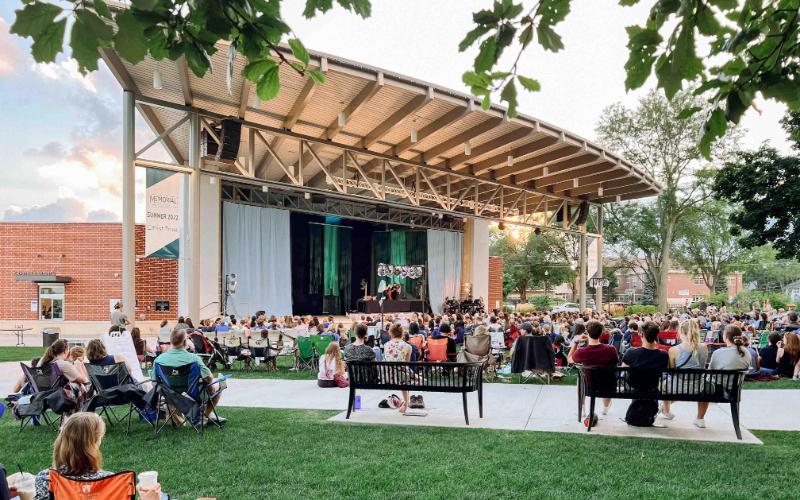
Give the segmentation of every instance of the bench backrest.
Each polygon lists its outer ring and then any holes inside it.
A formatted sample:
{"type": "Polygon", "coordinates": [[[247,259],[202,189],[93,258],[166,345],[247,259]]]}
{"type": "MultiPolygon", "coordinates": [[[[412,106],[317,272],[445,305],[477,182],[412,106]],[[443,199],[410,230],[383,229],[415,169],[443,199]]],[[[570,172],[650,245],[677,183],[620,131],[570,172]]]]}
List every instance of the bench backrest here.
{"type": "Polygon", "coordinates": [[[744,372],[733,370],[677,369],[657,370],[626,367],[581,367],[579,371],[579,384],[584,395],[588,396],[633,399],[650,399],[684,401],[702,401],[722,403],[740,402],[741,388],[744,378],[744,372]]]}
{"type": "Polygon", "coordinates": [[[441,363],[419,362],[388,362],[355,361],[347,363],[350,384],[353,389],[380,389],[415,390],[437,392],[468,392],[476,390],[481,382],[482,367],[484,363],[441,363]]]}

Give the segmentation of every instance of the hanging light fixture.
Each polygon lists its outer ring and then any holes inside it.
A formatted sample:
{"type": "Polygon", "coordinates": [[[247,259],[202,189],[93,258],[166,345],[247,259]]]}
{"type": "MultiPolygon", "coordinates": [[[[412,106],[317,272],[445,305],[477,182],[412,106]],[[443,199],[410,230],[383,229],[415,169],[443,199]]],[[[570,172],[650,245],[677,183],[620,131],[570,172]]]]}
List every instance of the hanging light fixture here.
{"type": "Polygon", "coordinates": [[[304,199],[309,200],[311,197],[311,193],[307,192],[305,193],[304,194],[304,199]]]}
{"type": "Polygon", "coordinates": [[[598,189],[597,195],[600,197],[604,196],[603,195],[603,188],[601,185],[598,189]]]}
{"type": "Polygon", "coordinates": [[[545,176],[549,175],[549,170],[547,166],[545,166],[542,171],[542,175],[545,176]]]}
{"type": "Polygon", "coordinates": [[[270,188],[266,185],[263,185],[261,189],[262,189],[262,192],[267,193],[269,189],[270,188]]]}
{"type": "Polygon", "coordinates": [[[215,185],[216,183],[216,177],[212,176],[209,178],[209,182],[211,185],[215,185]]]}
{"type": "Polygon", "coordinates": [[[577,178],[573,178],[573,188],[575,188],[579,187],[579,179],[577,178]]]}
{"type": "Polygon", "coordinates": [[[506,165],[509,167],[513,166],[514,161],[514,157],[512,155],[508,155],[507,158],[506,165]]]}
{"type": "Polygon", "coordinates": [[[466,141],[464,144],[464,153],[466,156],[470,156],[472,152],[472,150],[471,145],[469,141],[466,141]]]}
{"type": "Polygon", "coordinates": [[[338,126],[343,128],[346,124],[346,115],[344,111],[340,111],[338,114],[338,126]]]}
{"type": "Polygon", "coordinates": [[[162,90],[163,88],[163,82],[162,75],[159,69],[155,69],[153,73],[153,88],[156,90],[162,90]]]}
{"type": "Polygon", "coordinates": [[[498,225],[498,229],[502,231],[506,229],[506,226],[504,222],[502,221],[500,221],[498,225]]]}
{"type": "Polygon", "coordinates": [[[412,129],[410,139],[411,143],[416,143],[418,140],[418,133],[416,129],[412,129]]]}
{"type": "Polygon", "coordinates": [[[621,195],[617,195],[616,198],[616,202],[618,203],[622,201],[621,199],[621,195]]]}

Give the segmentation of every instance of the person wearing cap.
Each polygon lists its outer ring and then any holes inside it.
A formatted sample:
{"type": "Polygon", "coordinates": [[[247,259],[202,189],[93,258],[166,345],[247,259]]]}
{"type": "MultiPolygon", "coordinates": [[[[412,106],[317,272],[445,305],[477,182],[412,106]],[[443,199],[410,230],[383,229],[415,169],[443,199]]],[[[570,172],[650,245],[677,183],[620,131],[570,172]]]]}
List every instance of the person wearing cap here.
{"type": "Polygon", "coordinates": [[[111,314],[110,319],[112,326],[119,326],[121,329],[130,324],[130,322],[127,317],[125,313],[122,312],[122,302],[118,302],[114,305],[114,309],[111,314]]]}

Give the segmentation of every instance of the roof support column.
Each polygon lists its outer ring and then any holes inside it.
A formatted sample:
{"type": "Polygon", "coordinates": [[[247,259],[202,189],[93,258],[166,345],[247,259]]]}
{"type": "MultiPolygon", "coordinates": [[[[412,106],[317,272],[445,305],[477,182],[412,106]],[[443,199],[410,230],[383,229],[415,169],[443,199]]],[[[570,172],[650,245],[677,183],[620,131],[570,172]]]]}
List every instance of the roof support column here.
{"type": "Polygon", "coordinates": [[[191,111],[189,122],[189,153],[188,158],[189,166],[192,170],[190,177],[188,199],[188,220],[183,222],[187,225],[188,250],[186,272],[184,284],[186,291],[184,295],[187,299],[187,315],[199,321],[200,299],[200,288],[199,284],[200,272],[200,184],[201,180],[200,165],[200,142],[201,128],[199,114],[191,111]]]}
{"type": "Polygon", "coordinates": [[[580,244],[579,267],[578,286],[579,306],[582,312],[586,307],[586,289],[588,269],[588,240],[585,225],[579,225],[580,235],[580,244]]]}
{"type": "Polygon", "coordinates": [[[122,156],[123,160],[122,169],[122,285],[122,295],[123,309],[127,314],[129,320],[133,326],[136,319],[135,278],[136,255],[135,250],[135,120],[135,98],[133,93],[129,91],[123,91],[123,141],[122,156]]]}
{"type": "MultiPolygon", "coordinates": [[[[597,231],[599,235],[597,238],[597,267],[596,276],[600,278],[604,277],[603,272],[603,248],[604,244],[603,229],[603,209],[602,205],[597,205],[597,231]]],[[[596,309],[602,311],[603,309],[603,286],[598,286],[595,290],[595,305],[596,309]]]]}

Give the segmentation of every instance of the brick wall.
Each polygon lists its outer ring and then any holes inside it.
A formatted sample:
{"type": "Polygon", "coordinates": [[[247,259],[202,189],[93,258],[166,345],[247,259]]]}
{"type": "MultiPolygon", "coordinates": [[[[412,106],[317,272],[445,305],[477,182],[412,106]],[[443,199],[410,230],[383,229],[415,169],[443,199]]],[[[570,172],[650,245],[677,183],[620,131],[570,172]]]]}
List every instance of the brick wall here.
{"type": "Polygon", "coordinates": [[[489,275],[489,295],[487,309],[490,310],[497,308],[502,309],[503,295],[503,277],[504,261],[503,257],[495,256],[490,256],[488,269],[489,275]]]}
{"type": "MultiPolygon", "coordinates": [[[[109,318],[109,299],[121,299],[121,223],[0,223],[0,320],[38,320],[38,311],[31,311],[31,301],[38,301],[38,285],[33,282],[15,280],[15,273],[44,273],[71,277],[72,281],[65,285],[64,316],[66,321],[101,321],[109,318]]],[[[177,313],[177,260],[141,259],[136,263],[137,318],[152,320],[175,317],[177,313]],[[169,300],[170,312],[155,312],[155,300],[169,300]]],[[[144,251],[144,227],[136,226],[136,254],[141,255],[144,251]]]]}

